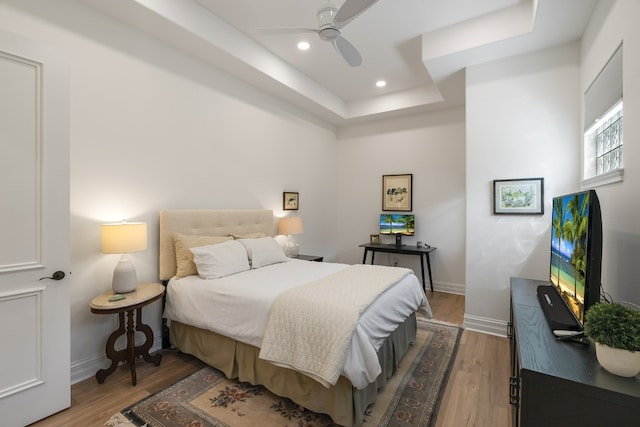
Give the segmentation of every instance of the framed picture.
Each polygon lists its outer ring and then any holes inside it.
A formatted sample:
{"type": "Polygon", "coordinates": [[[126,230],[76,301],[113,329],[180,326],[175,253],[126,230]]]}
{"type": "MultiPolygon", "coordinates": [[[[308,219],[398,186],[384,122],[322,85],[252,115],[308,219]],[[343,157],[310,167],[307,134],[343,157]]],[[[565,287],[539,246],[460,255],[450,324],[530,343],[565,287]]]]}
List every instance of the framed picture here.
{"type": "Polygon", "coordinates": [[[297,192],[283,192],[283,210],[298,210],[299,208],[299,193],[297,192]]]}
{"type": "Polygon", "coordinates": [[[371,234],[370,237],[370,243],[375,244],[381,243],[380,242],[380,235],[378,234],[371,234]]]}
{"type": "Polygon", "coordinates": [[[383,175],[382,194],[382,211],[412,211],[412,174],[404,174],[402,175],[383,175]]]}
{"type": "Polygon", "coordinates": [[[533,215],[544,214],[544,178],[524,178],[522,179],[498,180],[493,180],[494,210],[494,214],[526,214],[533,215]]]}

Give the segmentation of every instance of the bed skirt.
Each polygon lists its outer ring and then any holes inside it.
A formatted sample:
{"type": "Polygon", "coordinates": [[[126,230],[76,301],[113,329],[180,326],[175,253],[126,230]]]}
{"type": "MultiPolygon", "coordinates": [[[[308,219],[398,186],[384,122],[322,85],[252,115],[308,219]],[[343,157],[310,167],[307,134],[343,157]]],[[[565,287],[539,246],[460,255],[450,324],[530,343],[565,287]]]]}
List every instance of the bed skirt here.
{"type": "Polygon", "coordinates": [[[403,323],[385,340],[378,353],[382,371],[375,382],[360,390],[355,389],[347,378],[341,376],[333,387],[327,388],[316,381],[294,370],[275,366],[258,358],[259,348],[245,344],[210,331],[172,321],[170,328],[170,337],[172,345],[182,352],[191,354],[213,367],[220,370],[229,378],[236,378],[240,381],[263,385],[274,394],[289,398],[298,404],[315,412],[329,414],[335,423],[350,427],[362,425],[365,411],[369,405],[375,401],[378,391],[395,372],[401,359],[415,338],[417,330],[416,316],[413,314],[403,323]]]}

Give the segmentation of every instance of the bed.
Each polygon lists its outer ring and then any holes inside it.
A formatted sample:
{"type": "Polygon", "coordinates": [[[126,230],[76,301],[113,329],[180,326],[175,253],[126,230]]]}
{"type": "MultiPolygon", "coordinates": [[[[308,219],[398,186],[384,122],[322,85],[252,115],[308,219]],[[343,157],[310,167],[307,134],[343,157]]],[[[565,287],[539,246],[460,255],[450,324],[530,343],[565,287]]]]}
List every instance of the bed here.
{"type": "MultiPolygon", "coordinates": [[[[309,262],[281,257],[273,247],[274,218],[272,210],[165,210],[160,212],[159,277],[167,287],[164,315],[171,345],[222,371],[227,377],[265,386],[270,391],[318,413],[327,413],[336,423],[346,426],[361,426],[366,408],[375,400],[378,391],[392,375],[416,334],[416,311],[420,310],[427,316],[432,315],[422,287],[413,272],[388,267],[309,262]],[[283,329],[273,318],[291,319],[297,311],[311,310],[321,306],[313,300],[313,307],[305,307],[303,303],[284,301],[284,294],[300,294],[301,288],[342,290],[346,279],[350,287],[381,287],[376,296],[371,295],[356,318],[355,331],[342,341],[336,352],[342,356],[333,358],[333,350],[310,368],[287,359],[293,352],[281,342],[283,329]],[[250,268],[228,262],[231,251],[238,255],[238,247],[245,247],[250,268]],[[195,258],[190,264],[184,260],[189,251],[195,258]],[[383,275],[394,284],[382,284],[383,275]]],[[[335,325],[309,326],[304,322],[289,322],[300,330],[288,334],[294,342],[287,344],[298,348],[314,341],[306,331],[321,329],[315,341],[326,342],[325,334],[336,334],[335,325]]],[[[336,300],[317,310],[331,312],[340,303],[336,300]]],[[[347,323],[354,315],[347,312],[347,320],[337,323],[347,323]]],[[[327,300],[340,291],[328,292],[327,300]]]]}

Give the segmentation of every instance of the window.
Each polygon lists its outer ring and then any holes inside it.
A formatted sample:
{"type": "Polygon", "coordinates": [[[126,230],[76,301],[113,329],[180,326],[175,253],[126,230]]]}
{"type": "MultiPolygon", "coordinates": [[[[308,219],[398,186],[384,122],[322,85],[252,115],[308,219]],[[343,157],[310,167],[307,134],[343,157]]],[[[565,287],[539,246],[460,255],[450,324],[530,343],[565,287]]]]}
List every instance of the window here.
{"type": "Polygon", "coordinates": [[[623,123],[624,119],[622,84],[622,45],[620,45],[585,94],[585,125],[583,154],[583,187],[591,187],[621,181],[623,177],[623,123]]]}
{"type": "Polygon", "coordinates": [[[595,167],[595,175],[598,176],[623,167],[623,101],[621,100],[608,112],[600,119],[596,121],[584,134],[585,143],[593,153],[589,158],[589,162],[595,167]]]}

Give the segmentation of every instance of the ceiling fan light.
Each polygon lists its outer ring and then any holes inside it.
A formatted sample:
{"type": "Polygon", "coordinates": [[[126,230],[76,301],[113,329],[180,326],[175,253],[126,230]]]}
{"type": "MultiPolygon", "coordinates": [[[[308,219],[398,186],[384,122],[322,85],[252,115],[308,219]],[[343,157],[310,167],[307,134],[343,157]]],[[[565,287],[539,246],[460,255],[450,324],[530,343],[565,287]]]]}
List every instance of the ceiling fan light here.
{"type": "Polygon", "coordinates": [[[318,34],[319,34],[320,39],[327,41],[333,41],[337,39],[341,36],[340,31],[334,28],[328,27],[320,30],[318,34]]]}
{"type": "Polygon", "coordinates": [[[310,48],[310,44],[309,43],[305,41],[302,41],[297,44],[297,48],[300,50],[307,50],[310,48]]]}

